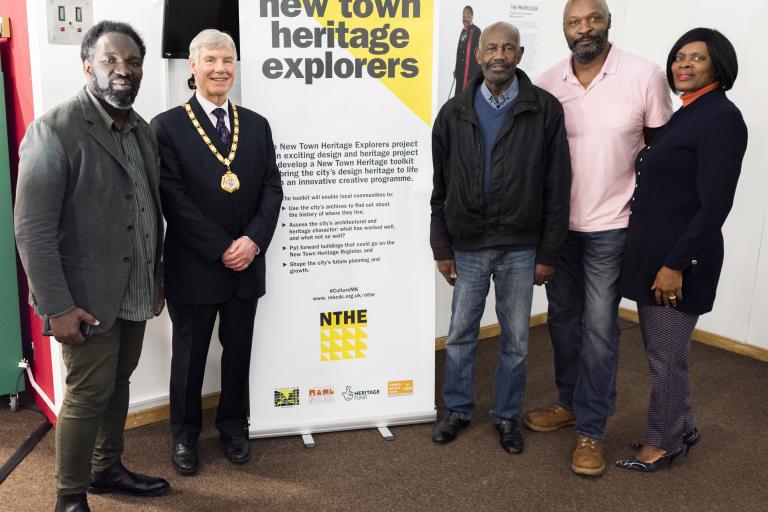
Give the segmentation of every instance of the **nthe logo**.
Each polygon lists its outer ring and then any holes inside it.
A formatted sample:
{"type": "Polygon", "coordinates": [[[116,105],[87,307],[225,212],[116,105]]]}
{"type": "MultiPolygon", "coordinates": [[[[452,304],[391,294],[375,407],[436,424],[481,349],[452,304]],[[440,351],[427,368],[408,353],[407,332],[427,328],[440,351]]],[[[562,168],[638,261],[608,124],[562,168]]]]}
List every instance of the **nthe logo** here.
{"type": "Polygon", "coordinates": [[[300,392],[299,388],[281,388],[277,389],[274,389],[274,407],[283,407],[298,406],[300,402],[300,392]]]}
{"type": "Polygon", "coordinates": [[[367,358],[366,351],[368,347],[366,340],[368,336],[365,330],[367,326],[367,310],[347,310],[349,311],[326,312],[320,314],[320,361],[329,361],[349,359],[367,358]]]}

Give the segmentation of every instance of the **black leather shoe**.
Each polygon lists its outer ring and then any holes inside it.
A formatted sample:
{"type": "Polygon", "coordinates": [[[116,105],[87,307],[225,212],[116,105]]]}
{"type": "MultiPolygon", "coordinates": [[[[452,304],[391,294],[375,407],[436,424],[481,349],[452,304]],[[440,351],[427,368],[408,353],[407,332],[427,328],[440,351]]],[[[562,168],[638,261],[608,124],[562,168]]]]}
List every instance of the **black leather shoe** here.
{"type": "MultiPolygon", "coordinates": [[[[699,431],[696,427],[692,427],[694,428],[683,435],[682,442],[685,447],[684,453],[688,457],[691,448],[699,442],[701,437],[699,431]]],[[[645,445],[641,441],[635,440],[630,443],[630,447],[635,450],[639,450],[645,445]]]]}
{"type": "Polygon", "coordinates": [[[433,431],[432,438],[433,442],[440,444],[447,444],[454,440],[459,430],[469,425],[469,420],[462,419],[456,411],[447,411],[441,420],[436,426],[433,431]]]}
{"type": "Polygon", "coordinates": [[[250,458],[250,452],[248,439],[244,436],[229,436],[222,434],[221,436],[221,440],[224,446],[224,452],[227,459],[234,464],[242,464],[247,462],[250,458]]]}
{"type": "Polygon", "coordinates": [[[501,447],[507,452],[513,454],[520,454],[523,450],[523,439],[516,420],[502,420],[495,423],[495,427],[499,434],[499,439],[501,447]]]}
{"type": "Polygon", "coordinates": [[[91,493],[98,494],[103,494],[115,492],[119,492],[137,496],[158,496],[166,493],[169,488],[169,484],[165,479],[133,473],[125,468],[120,461],[119,461],[103,471],[91,473],[91,482],[87,490],[91,493]]]}
{"type": "Polygon", "coordinates": [[[700,441],[700,434],[698,429],[695,426],[691,431],[687,432],[683,437],[683,443],[685,446],[685,455],[688,456],[690,449],[700,441]]]}
{"type": "Polygon", "coordinates": [[[670,468],[676,457],[683,451],[682,448],[679,448],[673,452],[669,452],[652,462],[646,462],[640,461],[633,457],[616,460],[615,465],[620,468],[643,472],[654,472],[665,467],[670,468]]]}
{"type": "Polygon", "coordinates": [[[87,502],[86,493],[81,493],[79,494],[72,494],[58,495],[55,508],[55,512],[91,512],[87,502]]]}
{"type": "Polygon", "coordinates": [[[198,471],[198,457],[196,445],[186,445],[182,443],[175,443],[172,456],[173,466],[178,473],[184,476],[190,476],[195,475],[198,471]]]}

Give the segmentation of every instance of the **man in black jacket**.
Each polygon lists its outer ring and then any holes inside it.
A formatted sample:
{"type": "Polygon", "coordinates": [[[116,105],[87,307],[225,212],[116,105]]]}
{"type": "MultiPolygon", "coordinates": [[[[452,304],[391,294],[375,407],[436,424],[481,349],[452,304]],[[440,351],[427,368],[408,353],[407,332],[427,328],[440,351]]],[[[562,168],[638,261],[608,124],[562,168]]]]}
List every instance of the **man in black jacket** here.
{"type": "Polygon", "coordinates": [[[221,394],[216,421],[226,456],[232,463],[245,463],[249,457],[247,430],[249,368],[254,321],[257,299],[265,293],[265,254],[274,232],[282,199],[282,188],[269,123],[261,115],[229,102],[228,93],[233,84],[237,57],[234,41],[227,34],[211,29],[199,33],[190,43],[190,67],[195,77],[197,92],[187,103],[156,116],[150,123],[157,137],[161,161],[160,188],[164,215],[167,221],[167,234],[164,252],[165,290],[173,327],[170,393],[171,425],[174,442],[172,461],[177,472],[187,475],[196,473],[198,468],[196,444],[201,430],[201,392],[207,355],[215,319],[219,317],[218,338],[222,345],[221,372],[221,394]]]}
{"type": "Polygon", "coordinates": [[[433,442],[444,444],[453,440],[459,429],[469,424],[474,408],[474,356],[477,337],[491,277],[495,285],[497,315],[501,329],[501,347],[495,385],[495,403],[490,415],[499,433],[501,448],[510,453],[521,453],[524,444],[518,427],[525,382],[528,331],[533,285],[541,285],[552,279],[559,249],[568,231],[570,184],[570,160],[562,106],[552,95],[535,86],[517,66],[523,54],[518,29],[507,23],[495,23],[483,32],[475,56],[484,74],[472,81],[468,89],[443,105],[433,127],[433,185],[430,242],[439,271],[454,288],[451,321],[446,347],[447,356],[443,392],[445,415],[432,433],[433,442]]]}

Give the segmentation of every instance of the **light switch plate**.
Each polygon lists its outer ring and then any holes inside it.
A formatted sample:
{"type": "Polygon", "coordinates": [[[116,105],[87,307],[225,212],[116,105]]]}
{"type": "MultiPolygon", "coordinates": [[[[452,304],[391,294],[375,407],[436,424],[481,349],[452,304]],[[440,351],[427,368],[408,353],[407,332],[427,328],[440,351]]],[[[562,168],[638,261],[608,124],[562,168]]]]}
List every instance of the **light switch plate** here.
{"type": "Polygon", "coordinates": [[[93,9],[92,0],[46,0],[48,33],[48,42],[51,44],[80,45],[86,32],[93,24],[93,9]]]}

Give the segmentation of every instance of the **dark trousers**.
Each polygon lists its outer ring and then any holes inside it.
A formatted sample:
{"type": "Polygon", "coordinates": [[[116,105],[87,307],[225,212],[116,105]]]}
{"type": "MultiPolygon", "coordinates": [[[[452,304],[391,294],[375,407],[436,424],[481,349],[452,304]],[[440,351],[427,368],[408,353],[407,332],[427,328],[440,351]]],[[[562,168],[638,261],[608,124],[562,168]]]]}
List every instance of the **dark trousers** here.
{"type": "Polygon", "coordinates": [[[556,273],[552,282],[545,286],[549,303],[547,324],[554,350],[556,383],[559,393],[559,405],[576,413],[578,433],[599,441],[603,439],[607,418],[613,414],[616,394],[615,379],[618,362],[620,330],[618,320],[619,291],[618,286],[627,229],[616,229],[596,232],[582,232],[570,231],[559,253],[556,273]]]}
{"type": "Polygon", "coordinates": [[[94,335],[79,346],[62,345],[62,357],[67,370],[65,396],[57,420],[56,433],[56,473],[57,489],[60,494],[80,493],[85,491],[90,479],[90,471],[102,471],[120,460],[123,450],[123,436],[129,402],[129,380],[139,361],[145,327],[145,321],[137,322],[117,319],[114,325],[106,332],[94,335]]]}
{"type": "Polygon", "coordinates": [[[646,443],[671,453],[681,447],[683,435],[694,428],[690,402],[689,379],[689,358],[692,333],[698,319],[698,315],[687,314],[672,308],[650,305],[639,305],[638,310],[641,333],[645,347],[652,384],[649,404],[646,443]]]}
{"type": "Polygon", "coordinates": [[[221,360],[221,393],[216,419],[216,426],[221,434],[229,436],[244,436],[247,428],[249,372],[254,321],[257,300],[233,297],[226,302],[219,304],[188,304],[167,300],[168,310],[173,324],[170,390],[171,422],[172,434],[175,442],[192,446],[196,443],[202,428],[202,416],[201,395],[206,362],[215,320],[219,316],[219,339],[223,349],[221,360]]]}

